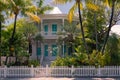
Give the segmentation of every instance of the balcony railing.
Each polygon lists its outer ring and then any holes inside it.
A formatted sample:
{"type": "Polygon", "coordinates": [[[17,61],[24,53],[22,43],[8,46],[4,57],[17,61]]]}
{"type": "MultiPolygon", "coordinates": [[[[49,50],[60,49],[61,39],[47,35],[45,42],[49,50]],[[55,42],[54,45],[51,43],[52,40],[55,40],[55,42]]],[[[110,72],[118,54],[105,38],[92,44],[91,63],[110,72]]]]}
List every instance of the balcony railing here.
{"type": "Polygon", "coordinates": [[[46,39],[56,39],[58,35],[57,36],[57,32],[45,32],[41,31],[42,36],[46,39]]]}

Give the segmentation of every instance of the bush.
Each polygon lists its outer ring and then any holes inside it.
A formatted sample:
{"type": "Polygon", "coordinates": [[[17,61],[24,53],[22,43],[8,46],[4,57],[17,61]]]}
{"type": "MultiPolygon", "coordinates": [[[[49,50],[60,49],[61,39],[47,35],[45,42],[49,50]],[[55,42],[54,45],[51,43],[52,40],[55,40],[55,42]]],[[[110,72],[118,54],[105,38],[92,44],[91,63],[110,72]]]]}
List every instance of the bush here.
{"type": "Polygon", "coordinates": [[[34,67],[40,66],[40,65],[39,61],[35,60],[29,60],[28,63],[29,68],[32,64],[33,66],[34,67]]]}
{"type": "Polygon", "coordinates": [[[56,60],[52,62],[51,66],[66,66],[71,67],[73,64],[73,66],[77,66],[80,65],[80,64],[76,57],[71,57],[70,56],[63,58],[59,57],[58,56],[56,60]]]}

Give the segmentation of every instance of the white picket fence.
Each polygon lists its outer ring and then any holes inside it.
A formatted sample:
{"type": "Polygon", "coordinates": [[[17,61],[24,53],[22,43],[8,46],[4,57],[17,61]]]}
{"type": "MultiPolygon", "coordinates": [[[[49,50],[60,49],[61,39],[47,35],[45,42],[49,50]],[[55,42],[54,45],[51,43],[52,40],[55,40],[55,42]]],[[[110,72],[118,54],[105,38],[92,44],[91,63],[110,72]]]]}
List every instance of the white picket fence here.
{"type": "Polygon", "coordinates": [[[101,67],[96,68],[93,66],[85,66],[77,67],[77,68],[73,66],[71,67],[47,67],[49,66],[43,67],[38,67],[34,68],[33,66],[29,67],[24,67],[26,66],[20,67],[8,67],[4,66],[6,67],[0,67],[0,77],[120,77],[120,66],[107,66],[100,68],[101,67]]]}

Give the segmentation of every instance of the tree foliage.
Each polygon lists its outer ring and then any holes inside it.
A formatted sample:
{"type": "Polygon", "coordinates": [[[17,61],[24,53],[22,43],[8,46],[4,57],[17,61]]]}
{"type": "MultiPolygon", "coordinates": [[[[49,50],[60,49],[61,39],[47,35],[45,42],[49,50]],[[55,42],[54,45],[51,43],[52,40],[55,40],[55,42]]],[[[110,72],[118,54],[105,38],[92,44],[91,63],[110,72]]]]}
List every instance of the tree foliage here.
{"type": "MultiPolygon", "coordinates": [[[[105,0],[97,1],[97,2],[89,0],[85,0],[85,4],[82,10],[82,25],[84,29],[84,33],[86,43],[87,43],[89,54],[86,54],[84,50],[85,50],[82,40],[82,34],[81,34],[75,38],[75,42],[74,42],[76,45],[75,52],[76,52],[72,58],[74,58],[74,62],[69,62],[69,59],[67,58],[57,58],[57,59],[53,64],[62,65],[64,65],[69,66],[70,64],[74,65],[75,62],[78,65],[102,65],[100,66],[109,65],[119,65],[119,53],[120,55],[119,49],[120,49],[118,45],[119,43],[118,39],[113,35],[110,35],[110,38],[108,33],[109,33],[111,28],[113,24],[113,22],[114,10],[113,10],[117,4],[119,1],[115,0],[105,0]],[[106,47],[104,54],[103,53],[103,47],[104,49],[106,44],[106,47]],[[71,63],[69,64],[67,64],[65,60],[68,60],[68,63],[71,63]],[[58,64],[56,63],[59,62],[59,59],[62,64],[58,63],[58,64]],[[116,46],[112,49],[113,46],[111,45],[113,45],[116,46]],[[105,27],[108,25],[109,23],[109,27],[105,27]],[[98,47],[96,49],[96,43],[98,47]],[[116,4],[116,5],[113,6],[113,4],[116,4]],[[97,38],[97,43],[96,40],[96,36],[97,38]],[[106,39],[105,41],[104,43],[104,39],[106,39]],[[110,11],[111,13],[111,14],[109,13],[110,11]],[[112,17],[111,18],[111,19],[108,18],[112,17]],[[107,38],[108,39],[108,43],[107,40],[107,38]],[[107,42],[107,46],[106,43],[106,41],[107,42]],[[102,54],[101,52],[102,49],[102,54]],[[95,28],[96,26],[96,30],[95,28]],[[101,4],[98,4],[99,3],[101,4]],[[115,42],[115,45],[114,44],[115,42]],[[116,62],[118,63],[115,63],[116,62]]],[[[70,21],[72,21],[72,17],[71,16],[76,12],[74,11],[76,6],[74,4],[73,7],[69,10],[72,12],[68,14],[70,14],[70,21]]],[[[78,1],[80,0],[75,0],[78,1]]],[[[79,9],[81,10],[80,7],[79,9]]],[[[69,58],[71,58],[70,56],[69,58]]]]}

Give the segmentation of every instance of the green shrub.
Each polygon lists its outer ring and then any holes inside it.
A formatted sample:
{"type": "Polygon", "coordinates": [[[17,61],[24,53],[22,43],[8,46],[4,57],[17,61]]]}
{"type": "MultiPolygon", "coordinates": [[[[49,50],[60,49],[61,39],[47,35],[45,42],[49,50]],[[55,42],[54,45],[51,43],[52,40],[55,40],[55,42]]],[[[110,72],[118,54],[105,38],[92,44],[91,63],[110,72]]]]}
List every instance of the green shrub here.
{"type": "Polygon", "coordinates": [[[29,60],[28,63],[29,68],[32,64],[33,66],[34,67],[40,66],[40,65],[39,61],[35,60],[29,60]]]}

